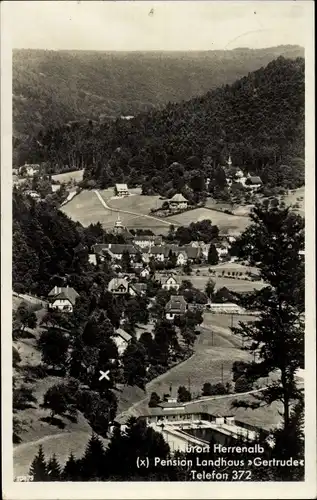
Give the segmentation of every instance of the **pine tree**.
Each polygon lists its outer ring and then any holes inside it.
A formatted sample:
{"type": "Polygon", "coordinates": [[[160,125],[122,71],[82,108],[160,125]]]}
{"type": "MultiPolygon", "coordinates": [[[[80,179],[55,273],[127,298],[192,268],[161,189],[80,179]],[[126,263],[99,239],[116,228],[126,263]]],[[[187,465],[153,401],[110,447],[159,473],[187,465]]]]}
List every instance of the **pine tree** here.
{"type": "Polygon", "coordinates": [[[218,264],[219,260],[218,253],[214,244],[212,243],[211,243],[209,248],[207,260],[210,265],[214,265],[218,264]]]}
{"type": "Polygon", "coordinates": [[[104,477],[105,471],[105,452],[104,447],[102,442],[98,436],[93,433],[88,443],[83,457],[81,461],[81,474],[84,479],[94,479],[100,480],[104,477]]]}
{"type": "Polygon", "coordinates": [[[75,458],[72,452],[71,452],[66,463],[62,473],[62,479],[66,481],[71,481],[80,480],[80,474],[78,462],[75,458]]]}
{"type": "Polygon", "coordinates": [[[32,476],[34,481],[46,481],[48,480],[47,469],[47,465],[45,459],[45,457],[42,446],[41,444],[39,447],[38,453],[35,457],[31,465],[29,470],[29,474],[32,476]]]}
{"type": "Polygon", "coordinates": [[[59,462],[58,462],[55,454],[53,454],[53,455],[50,459],[47,466],[47,472],[49,480],[50,481],[59,481],[61,478],[61,468],[59,462]]]}
{"type": "MultiPolygon", "coordinates": [[[[239,257],[246,259],[260,270],[260,277],[267,284],[262,290],[252,292],[240,300],[249,310],[256,309],[261,312],[255,321],[247,324],[241,323],[241,328],[232,330],[242,335],[246,340],[245,347],[254,354],[254,361],[247,364],[245,375],[252,381],[268,376],[273,371],[279,375],[279,379],[269,383],[265,391],[255,397],[259,400],[252,404],[253,409],[264,403],[269,404],[280,400],[283,405],[283,432],[285,437],[290,433],[292,426],[290,415],[292,405],[301,398],[301,392],[296,385],[295,372],[304,365],[304,329],[303,325],[304,303],[304,264],[299,253],[304,248],[304,220],[290,209],[277,205],[263,204],[255,206],[251,215],[252,223],[242,235],[238,244],[239,257]]],[[[241,407],[246,405],[241,402],[237,402],[241,407]]]]}

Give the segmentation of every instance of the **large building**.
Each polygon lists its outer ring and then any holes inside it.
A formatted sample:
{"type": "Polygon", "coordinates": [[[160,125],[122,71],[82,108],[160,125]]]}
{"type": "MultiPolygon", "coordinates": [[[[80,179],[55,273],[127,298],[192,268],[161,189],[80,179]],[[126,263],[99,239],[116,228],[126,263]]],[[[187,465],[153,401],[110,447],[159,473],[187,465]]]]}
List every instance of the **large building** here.
{"type": "Polygon", "coordinates": [[[129,192],[127,184],[116,184],[115,187],[115,195],[120,197],[129,196],[130,193],[129,192]]]}
{"type": "Polygon", "coordinates": [[[181,316],[185,314],[188,308],[187,303],[185,299],[182,295],[172,295],[168,303],[167,303],[165,307],[166,319],[170,320],[174,320],[175,316],[181,316]]]}
{"type": "MultiPolygon", "coordinates": [[[[169,445],[172,453],[178,451],[186,452],[190,446],[197,446],[208,451],[209,444],[211,440],[219,444],[226,445],[228,437],[235,440],[243,438],[251,443],[256,440],[261,431],[266,436],[269,444],[271,441],[271,437],[268,431],[259,428],[237,420],[232,413],[226,413],[212,412],[209,406],[201,402],[180,403],[174,400],[169,400],[168,402],[160,403],[157,407],[149,408],[141,415],[138,418],[145,421],[147,425],[151,427],[156,431],[162,434],[165,440],[169,445]]],[[[119,419],[118,423],[124,426],[127,421],[124,419],[119,419]]]]}

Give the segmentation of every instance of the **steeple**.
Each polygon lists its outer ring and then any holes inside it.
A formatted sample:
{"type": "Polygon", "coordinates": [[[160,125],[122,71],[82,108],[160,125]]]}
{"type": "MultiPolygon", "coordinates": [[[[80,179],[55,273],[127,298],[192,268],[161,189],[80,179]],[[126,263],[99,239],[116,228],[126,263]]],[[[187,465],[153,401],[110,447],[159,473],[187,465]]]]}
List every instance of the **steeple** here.
{"type": "Polygon", "coordinates": [[[122,228],[123,226],[122,227],[122,222],[120,218],[120,216],[118,213],[118,217],[116,222],[115,223],[115,228],[122,228]]]}
{"type": "Polygon", "coordinates": [[[230,168],[232,165],[231,155],[229,154],[228,160],[227,163],[230,168]]]}

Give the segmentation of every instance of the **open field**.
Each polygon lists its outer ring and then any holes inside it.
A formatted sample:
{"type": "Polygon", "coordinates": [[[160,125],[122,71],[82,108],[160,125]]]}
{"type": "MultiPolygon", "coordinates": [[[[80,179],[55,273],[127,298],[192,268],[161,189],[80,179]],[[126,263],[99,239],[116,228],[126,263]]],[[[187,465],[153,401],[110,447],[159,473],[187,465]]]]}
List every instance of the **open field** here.
{"type": "MultiPolygon", "coordinates": [[[[168,231],[168,224],[142,215],[134,215],[115,211],[121,208],[116,208],[115,210],[107,209],[103,206],[94,191],[84,190],[62,208],[63,212],[75,221],[78,221],[85,226],[94,223],[100,222],[105,229],[112,229],[119,215],[123,225],[130,229],[143,229],[148,228],[157,234],[166,234],[168,231]]],[[[111,199],[112,193],[110,194],[109,190],[98,191],[107,204],[109,199],[111,199]]],[[[117,202],[123,203],[124,199],[111,200],[110,203],[117,202]]],[[[144,214],[146,214],[146,210],[143,205],[144,214]]]]}
{"type": "Polygon", "coordinates": [[[232,235],[239,234],[245,230],[250,223],[249,218],[240,216],[236,216],[213,210],[206,208],[198,208],[179,214],[170,216],[165,219],[171,222],[179,225],[186,226],[193,222],[204,220],[210,220],[213,224],[218,226],[221,231],[226,231],[232,235]]]}
{"type": "MultiPolygon", "coordinates": [[[[160,200],[160,196],[146,196],[139,193],[140,189],[130,190],[131,196],[121,198],[113,197],[113,191],[109,198],[107,196],[107,191],[109,190],[102,191],[102,195],[109,207],[116,209],[134,212],[147,215],[152,215],[150,212],[152,208],[156,209],[161,207],[163,203],[163,200],[160,200]]],[[[154,212],[153,216],[155,216],[154,212]]]]}
{"type": "Polygon", "coordinates": [[[252,281],[239,279],[220,277],[202,276],[193,275],[179,275],[180,280],[190,280],[195,288],[204,291],[206,285],[210,278],[216,283],[216,290],[220,288],[225,287],[232,291],[239,292],[246,292],[253,291],[254,289],[258,290],[264,287],[266,285],[262,282],[258,281],[252,281]]]}
{"type": "Polygon", "coordinates": [[[58,181],[61,183],[66,183],[72,181],[81,182],[79,181],[83,180],[83,176],[84,170],[78,170],[76,171],[67,172],[59,174],[53,175],[52,174],[52,178],[54,181],[58,181]]]}
{"type": "Polygon", "coordinates": [[[286,205],[291,205],[298,204],[299,208],[294,211],[298,212],[301,216],[305,216],[305,186],[302,186],[302,187],[295,190],[291,191],[284,197],[284,201],[286,205]]]}

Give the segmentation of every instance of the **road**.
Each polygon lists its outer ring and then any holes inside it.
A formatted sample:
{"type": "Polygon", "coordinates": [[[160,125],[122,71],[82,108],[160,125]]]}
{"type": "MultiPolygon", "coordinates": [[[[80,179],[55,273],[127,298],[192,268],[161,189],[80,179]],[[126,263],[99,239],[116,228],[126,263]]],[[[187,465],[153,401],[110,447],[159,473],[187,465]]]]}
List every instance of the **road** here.
{"type": "Polygon", "coordinates": [[[142,217],[158,221],[163,224],[165,224],[169,226],[174,225],[179,225],[154,216],[143,214],[130,211],[123,210],[110,207],[102,197],[99,192],[98,190],[94,190],[94,191],[100,202],[106,210],[112,211],[114,212],[126,214],[135,216],[142,217]]]}

